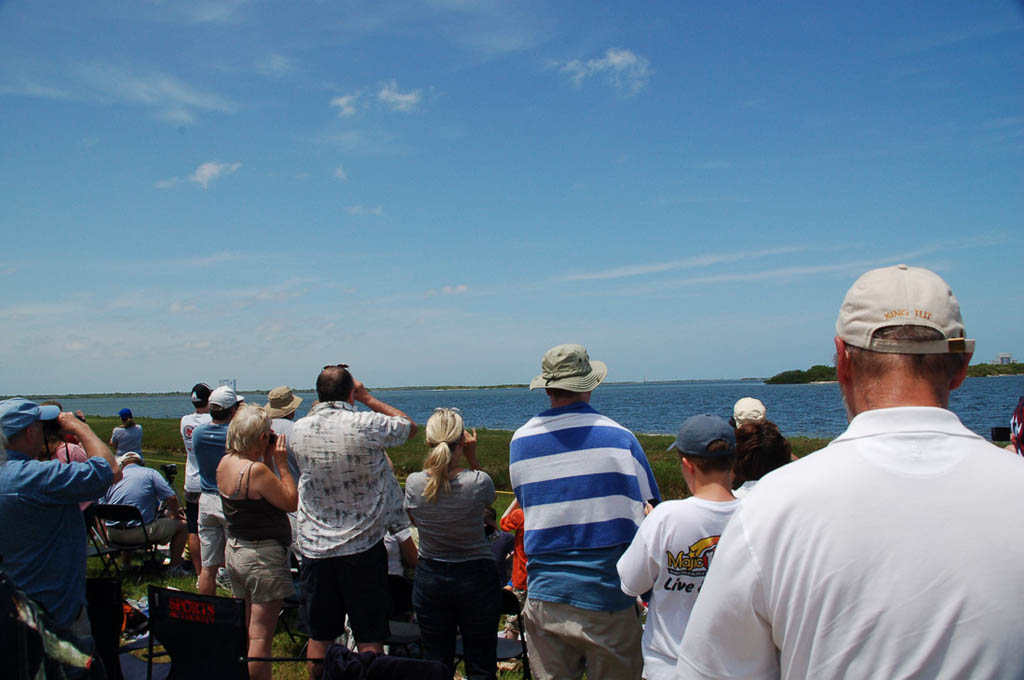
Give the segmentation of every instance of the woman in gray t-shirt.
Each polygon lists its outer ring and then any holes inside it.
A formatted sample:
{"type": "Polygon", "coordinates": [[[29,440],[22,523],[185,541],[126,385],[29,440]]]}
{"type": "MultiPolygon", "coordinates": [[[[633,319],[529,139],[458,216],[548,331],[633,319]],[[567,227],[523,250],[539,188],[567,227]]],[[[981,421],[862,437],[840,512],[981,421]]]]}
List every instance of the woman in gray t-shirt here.
{"type": "Polygon", "coordinates": [[[465,432],[462,416],[455,409],[436,409],[426,424],[426,441],[430,449],[422,472],[411,474],[406,481],[405,508],[420,533],[419,557],[413,588],[413,606],[422,632],[424,657],[444,662],[453,672],[456,634],[462,632],[467,680],[494,679],[496,671],[496,637],[500,594],[495,575],[495,563],[484,530],[483,511],[496,497],[492,479],[481,470],[476,458],[476,432],[465,432]],[[463,456],[471,469],[467,470],[460,466],[463,456]]]}

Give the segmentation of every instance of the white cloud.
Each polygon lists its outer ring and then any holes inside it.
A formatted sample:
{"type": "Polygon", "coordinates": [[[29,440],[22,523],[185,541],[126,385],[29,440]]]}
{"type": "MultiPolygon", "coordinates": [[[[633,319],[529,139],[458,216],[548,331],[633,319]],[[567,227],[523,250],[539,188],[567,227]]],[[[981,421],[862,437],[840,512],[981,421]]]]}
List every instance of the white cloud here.
{"type": "Polygon", "coordinates": [[[379,217],[383,215],[383,210],[381,206],[371,207],[373,208],[359,205],[348,206],[347,211],[350,215],[357,216],[370,216],[379,217]]]}
{"type": "Polygon", "coordinates": [[[341,117],[352,116],[357,114],[356,103],[360,96],[359,94],[350,94],[352,95],[339,96],[332,99],[329,106],[339,108],[338,115],[341,117]]]}
{"type": "Polygon", "coordinates": [[[343,167],[339,165],[334,172],[334,176],[338,179],[342,181],[346,181],[349,177],[343,167]]]}
{"type": "Polygon", "coordinates": [[[187,181],[197,183],[201,185],[203,189],[207,189],[210,182],[225,174],[230,174],[236,171],[241,167],[241,163],[221,163],[213,161],[209,161],[198,166],[194,172],[188,178],[184,179],[177,176],[157,181],[154,186],[160,189],[168,189],[182,182],[187,181]]]}
{"type": "Polygon", "coordinates": [[[237,106],[229,99],[217,93],[198,89],[172,76],[160,73],[137,75],[119,67],[101,64],[93,64],[80,67],[77,74],[94,95],[153,108],[158,118],[177,124],[188,124],[195,121],[197,111],[232,113],[237,106]]]}
{"type": "Polygon", "coordinates": [[[712,265],[783,254],[787,254],[803,250],[803,247],[782,247],[765,250],[702,255],[684,259],[650,264],[623,266],[601,271],[573,274],[565,276],[561,280],[572,281],[614,279],[657,273],[671,270],[710,266],[712,265]]]}
{"type": "Polygon", "coordinates": [[[241,163],[221,163],[213,161],[209,161],[200,165],[189,178],[189,181],[196,182],[206,189],[209,183],[224,174],[230,174],[235,172],[241,167],[241,163]]]}
{"type": "Polygon", "coordinates": [[[464,293],[468,291],[469,289],[468,285],[464,284],[459,284],[455,286],[445,286],[441,288],[441,293],[448,295],[456,295],[464,293]]]}
{"type": "Polygon", "coordinates": [[[602,58],[585,61],[572,60],[560,66],[560,71],[567,74],[576,87],[580,87],[587,78],[600,74],[605,74],[610,84],[627,96],[635,95],[644,88],[653,72],[646,57],[640,56],[627,49],[609,48],[602,58]]]}
{"type": "Polygon", "coordinates": [[[411,111],[418,107],[421,101],[422,90],[413,90],[406,93],[399,92],[396,80],[390,80],[382,83],[377,94],[378,100],[388,106],[395,111],[411,111]]]}

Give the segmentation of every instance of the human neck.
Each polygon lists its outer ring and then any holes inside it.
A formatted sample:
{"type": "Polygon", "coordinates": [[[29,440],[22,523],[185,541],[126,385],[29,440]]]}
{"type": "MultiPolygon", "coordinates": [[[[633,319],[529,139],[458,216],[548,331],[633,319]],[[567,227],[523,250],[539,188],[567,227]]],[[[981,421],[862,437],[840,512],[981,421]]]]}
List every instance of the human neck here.
{"type": "Polygon", "coordinates": [[[927,381],[902,378],[896,379],[880,378],[863,382],[853,381],[842,389],[847,408],[850,420],[864,411],[898,407],[925,407],[948,408],[949,390],[938,393],[933,385],[927,381]]]}
{"type": "Polygon", "coordinates": [[[730,487],[729,478],[729,474],[724,475],[716,475],[710,476],[698,475],[694,477],[692,492],[694,497],[717,502],[727,502],[735,499],[730,487]]]}

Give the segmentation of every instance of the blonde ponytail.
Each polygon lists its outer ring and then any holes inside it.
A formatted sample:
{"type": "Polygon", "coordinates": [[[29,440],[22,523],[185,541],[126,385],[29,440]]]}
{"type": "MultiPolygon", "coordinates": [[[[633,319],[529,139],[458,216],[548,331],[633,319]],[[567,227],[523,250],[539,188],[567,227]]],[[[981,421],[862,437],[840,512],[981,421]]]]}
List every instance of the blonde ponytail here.
{"type": "Polygon", "coordinates": [[[447,494],[451,491],[449,476],[455,449],[461,441],[464,430],[463,419],[457,409],[437,408],[426,423],[425,441],[431,448],[424,463],[423,469],[429,477],[423,492],[424,499],[428,502],[436,502],[438,495],[447,494]]]}

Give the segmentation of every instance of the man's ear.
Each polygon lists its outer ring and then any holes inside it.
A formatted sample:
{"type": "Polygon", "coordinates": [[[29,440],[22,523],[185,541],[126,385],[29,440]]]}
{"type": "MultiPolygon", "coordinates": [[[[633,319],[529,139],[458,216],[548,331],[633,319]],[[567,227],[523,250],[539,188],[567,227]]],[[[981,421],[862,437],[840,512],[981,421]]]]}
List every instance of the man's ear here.
{"type": "Polygon", "coordinates": [[[849,384],[850,372],[851,368],[850,363],[850,359],[845,342],[837,336],[834,339],[836,351],[835,360],[837,380],[842,386],[849,384]]]}
{"type": "Polygon", "coordinates": [[[950,391],[957,389],[962,384],[966,377],[969,363],[974,353],[963,353],[963,362],[961,368],[956,372],[950,385],[950,391]]]}

